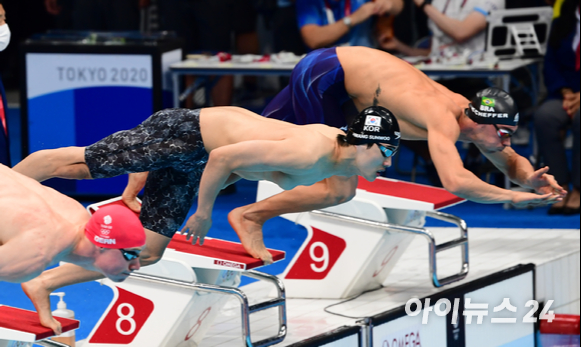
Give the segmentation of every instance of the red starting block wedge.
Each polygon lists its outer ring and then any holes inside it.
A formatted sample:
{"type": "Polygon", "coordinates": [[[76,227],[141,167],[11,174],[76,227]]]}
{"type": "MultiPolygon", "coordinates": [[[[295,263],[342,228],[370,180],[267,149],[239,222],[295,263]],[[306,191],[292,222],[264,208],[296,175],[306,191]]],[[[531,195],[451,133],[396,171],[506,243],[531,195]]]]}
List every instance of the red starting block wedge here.
{"type": "MultiPolygon", "coordinates": [[[[45,327],[40,324],[38,315],[36,312],[0,305],[0,340],[16,341],[29,342],[33,342],[45,339],[54,336],[54,332],[49,328],[45,327]]],[[[57,317],[54,318],[61,323],[63,333],[79,328],[80,321],[57,317]]]]}
{"type": "MultiPolygon", "coordinates": [[[[465,201],[465,199],[456,196],[442,188],[389,179],[379,178],[375,182],[370,182],[364,179],[359,179],[358,184],[358,189],[371,193],[392,198],[398,198],[431,204],[433,205],[433,209],[437,210],[457,204],[465,201]]],[[[393,206],[393,208],[398,208],[398,206],[393,206]]]]}
{"type": "MultiPolygon", "coordinates": [[[[205,238],[204,245],[192,245],[191,238],[188,242],[185,235],[175,233],[167,248],[185,254],[193,256],[197,262],[190,264],[194,267],[206,267],[204,263],[208,263],[208,268],[213,268],[220,267],[224,269],[230,269],[242,271],[250,270],[264,265],[262,260],[254,258],[248,254],[240,243],[231,242],[217,239],[205,238]]],[[[276,250],[268,249],[273,257],[273,261],[276,262],[285,259],[285,252],[276,250]]],[[[182,259],[189,263],[187,259],[182,259]]]]}
{"type": "Polygon", "coordinates": [[[564,335],[579,335],[581,331],[581,317],[578,315],[568,315],[558,314],[550,324],[547,320],[541,320],[539,328],[541,334],[564,335]]]}

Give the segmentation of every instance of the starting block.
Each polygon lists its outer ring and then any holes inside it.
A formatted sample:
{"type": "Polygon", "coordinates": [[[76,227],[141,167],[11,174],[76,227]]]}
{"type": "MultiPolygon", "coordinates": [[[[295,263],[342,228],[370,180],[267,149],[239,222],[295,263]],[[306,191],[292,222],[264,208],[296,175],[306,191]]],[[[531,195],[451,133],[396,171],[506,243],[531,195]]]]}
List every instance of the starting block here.
{"type": "MultiPolygon", "coordinates": [[[[424,236],[429,244],[430,274],[433,285],[439,287],[461,280],[467,276],[469,268],[467,227],[464,221],[454,216],[436,211],[465,201],[443,189],[417,184],[381,178],[372,183],[360,178],[355,198],[344,204],[316,211],[283,215],[282,217],[305,227],[308,233],[307,238],[282,275],[288,297],[342,299],[357,295],[365,291],[379,288],[416,235],[424,236]],[[433,234],[423,227],[427,216],[455,224],[460,228],[460,238],[438,245],[433,234]],[[454,275],[446,278],[438,278],[436,254],[455,247],[461,247],[460,272],[454,275]]],[[[263,200],[281,192],[281,188],[272,182],[260,181],[256,201],[263,200]]]]}
{"type": "MultiPolygon", "coordinates": [[[[285,289],[283,283],[276,277],[253,270],[263,265],[262,261],[248,255],[241,244],[210,238],[206,238],[203,246],[191,244],[191,240],[186,242],[186,236],[176,233],[167,248],[162,259],[156,264],[144,267],[133,273],[123,283],[115,283],[105,278],[101,283],[111,288],[114,294],[113,299],[82,347],[126,346],[137,347],[147,346],[172,347],[197,347],[230,296],[234,296],[240,301],[242,322],[241,333],[245,347],[262,347],[281,342],[285,337],[287,331],[285,289]],[[278,308],[279,327],[276,335],[260,341],[253,342],[251,338],[250,314],[270,308],[278,308]],[[248,298],[238,287],[242,275],[272,283],[278,292],[277,298],[249,306],[248,298]]],[[[117,198],[87,207],[92,213],[105,204],[120,203],[117,198]]],[[[286,253],[269,249],[275,262],[284,259],[286,253]]]]}
{"type": "MultiPolygon", "coordinates": [[[[69,346],[55,341],[48,340],[55,335],[52,330],[40,325],[37,312],[30,311],[2,305],[0,305],[0,347],[29,347],[34,344],[42,346],[67,347],[69,346]]],[[[80,324],[79,321],[58,317],[54,317],[61,323],[63,332],[71,331],[79,328],[80,324]]]]}

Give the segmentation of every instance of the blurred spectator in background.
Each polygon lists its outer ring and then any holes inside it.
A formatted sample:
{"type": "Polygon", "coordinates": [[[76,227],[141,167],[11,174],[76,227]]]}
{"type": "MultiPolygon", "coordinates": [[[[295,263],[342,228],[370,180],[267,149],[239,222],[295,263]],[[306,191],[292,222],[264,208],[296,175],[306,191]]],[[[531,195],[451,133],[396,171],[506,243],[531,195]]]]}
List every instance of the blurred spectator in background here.
{"type": "MultiPolygon", "coordinates": [[[[298,23],[303,40],[310,50],[321,48],[344,45],[373,47],[377,48],[377,39],[374,35],[373,16],[397,15],[402,11],[404,4],[402,0],[296,0],[297,14],[298,23]]],[[[391,36],[391,32],[379,34],[391,36]]],[[[380,37],[379,41],[384,41],[384,37],[380,37]]]]}
{"type": "MultiPolygon", "coordinates": [[[[254,2],[250,0],[163,0],[158,2],[158,7],[160,19],[160,29],[174,31],[185,40],[185,53],[204,53],[215,54],[219,52],[226,52],[242,54],[259,54],[259,43],[256,25],[257,21],[257,14],[254,2]]],[[[216,81],[212,93],[213,106],[228,106],[232,104],[233,86],[233,76],[224,76],[216,81]]],[[[189,75],[185,84],[190,85],[195,80],[189,75]]],[[[192,99],[188,98],[185,107],[193,107],[192,99]]]]}
{"type": "Polygon", "coordinates": [[[73,0],[44,0],[44,4],[46,11],[52,18],[54,24],[53,25],[55,29],[70,30],[73,28],[72,17],[73,0]]]}
{"type": "MultiPolygon", "coordinates": [[[[4,88],[0,77],[0,163],[9,167],[11,166],[9,154],[9,150],[8,131],[6,117],[6,100],[4,88]]],[[[10,42],[11,34],[8,24],[6,22],[6,13],[3,6],[2,1],[0,1],[0,51],[4,51],[10,42]]]]}
{"type": "Polygon", "coordinates": [[[271,24],[274,40],[274,51],[277,52],[283,52],[281,51],[291,52],[297,55],[301,55],[307,53],[297,26],[297,13],[295,0],[277,0],[277,7],[272,17],[271,24]]]}
{"type": "MultiPolygon", "coordinates": [[[[273,43],[273,51],[277,53],[282,52],[289,52],[299,56],[301,56],[307,52],[306,48],[297,25],[297,13],[295,0],[272,0],[276,2],[276,8],[272,16],[265,16],[265,18],[271,18],[270,23],[270,27],[272,31],[273,43]]],[[[287,76],[279,76],[279,85],[284,86],[288,84],[291,79],[287,76]]]]}
{"type": "Polygon", "coordinates": [[[139,30],[140,22],[140,8],[149,6],[149,0],[44,0],[46,11],[55,17],[55,24],[57,28],[62,29],[101,31],[132,31],[139,30]]]}
{"type": "MultiPolygon", "coordinates": [[[[485,42],[487,19],[491,11],[505,9],[505,0],[413,0],[418,9],[426,14],[429,19],[428,24],[432,34],[427,47],[411,47],[402,43],[396,37],[387,45],[389,50],[396,51],[408,56],[439,56],[446,54],[462,53],[466,50],[473,52],[483,52],[485,48],[485,42]]],[[[474,94],[470,91],[469,95],[474,94]]]]}
{"type": "Polygon", "coordinates": [[[580,64],[580,27],[579,0],[565,0],[556,12],[560,16],[554,19],[552,27],[544,63],[544,76],[548,94],[547,98],[534,115],[534,121],[539,150],[544,164],[550,167],[550,174],[554,175],[559,184],[570,192],[565,200],[552,206],[549,210],[549,214],[579,214],[580,210],[580,64]],[[564,144],[564,136],[568,130],[572,131],[574,141],[573,148],[572,161],[568,159],[564,144]]]}

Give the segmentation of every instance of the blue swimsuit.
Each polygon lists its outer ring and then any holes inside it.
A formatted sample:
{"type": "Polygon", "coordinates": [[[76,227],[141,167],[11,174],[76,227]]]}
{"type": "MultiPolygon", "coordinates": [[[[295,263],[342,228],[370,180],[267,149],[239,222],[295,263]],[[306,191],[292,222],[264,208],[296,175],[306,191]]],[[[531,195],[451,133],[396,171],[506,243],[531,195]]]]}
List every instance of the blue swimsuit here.
{"type": "Polygon", "coordinates": [[[310,124],[323,124],[334,127],[341,128],[347,126],[346,116],[343,110],[344,104],[351,100],[345,88],[344,80],[345,78],[343,69],[337,57],[336,48],[315,50],[301,60],[293,70],[290,83],[272,100],[263,112],[263,116],[301,125],[310,124]]]}

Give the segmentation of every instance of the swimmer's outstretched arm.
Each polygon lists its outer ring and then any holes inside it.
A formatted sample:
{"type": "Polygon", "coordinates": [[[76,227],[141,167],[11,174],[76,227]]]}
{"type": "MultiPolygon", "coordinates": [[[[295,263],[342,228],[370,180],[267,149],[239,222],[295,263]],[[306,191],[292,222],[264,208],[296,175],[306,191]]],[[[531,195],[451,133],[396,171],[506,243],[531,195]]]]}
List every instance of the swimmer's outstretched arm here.
{"type": "Polygon", "coordinates": [[[545,205],[553,203],[561,199],[559,195],[549,193],[542,195],[532,193],[518,192],[497,187],[484,182],[472,173],[464,168],[461,158],[456,148],[454,139],[458,137],[459,129],[429,129],[428,134],[428,144],[431,155],[443,185],[450,192],[460,197],[473,201],[481,203],[511,203],[517,206],[541,205],[545,205]]]}
{"type": "Polygon", "coordinates": [[[549,168],[545,167],[535,171],[529,160],[519,155],[510,147],[506,147],[502,152],[490,153],[480,150],[501,172],[508,176],[512,182],[519,185],[524,188],[533,189],[540,194],[552,193],[558,195],[562,198],[566,197],[567,191],[557,183],[553,175],[548,174],[549,168]]]}
{"type": "Polygon", "coordinates": [[[287,190],[263,200],[233,210],[232,215],[243,213],[245,214],[236,218],[244,218],[244,221],[258,225],[261,228],[264,223],[269,219],[283,214],[304,212],[321,209],[341,204],[352,200],[355,195],[358,181],[358,176],[347,177],[341,176],[332,176],[310,186],[298,186],[291,190],[287,190]]]}
{"type": "Polygon", "coordinates": [[[309,169],[322,156],[311,148],[307,149],[305,145],[295,140],[272,141],[256,140],[243,142],[218,148],[212,151],[201,179],[198,197],[198,208],[195,214],[190,217],[181,232],[188,234],[187,239],[193,237],[192,241],[194,245],[199,239],[201,245],[212,224],[211,217],[216,197],[231,175],[237,172],[257,173],[261,180],[265,178],[261,173],[270,172],[285,172],[292,175],[294,173],[299,174],[303,171],[309,169]]]}

